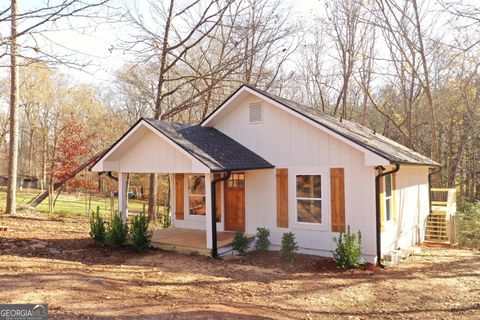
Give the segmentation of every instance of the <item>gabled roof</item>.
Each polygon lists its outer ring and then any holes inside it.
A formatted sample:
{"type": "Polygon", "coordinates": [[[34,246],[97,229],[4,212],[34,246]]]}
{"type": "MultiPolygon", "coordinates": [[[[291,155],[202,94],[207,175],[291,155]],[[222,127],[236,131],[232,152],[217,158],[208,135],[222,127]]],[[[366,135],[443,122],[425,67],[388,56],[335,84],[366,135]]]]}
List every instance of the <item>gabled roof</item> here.
{"type": "Polygon", "coordinates": [[[212,172],[216,172],[229,170],[233,171],[269,168],[275,167],[260,156],[214,128],[209,128],[198,125],[187,125],[179,123],[143,118],[144,120],[172,141],[209,168],[212,172]]]}
{"type": "MultiPolygon", "coordinates": [[[[436,166],[441,166],[429,158],[424,156],[419,153],[412,150],[403,145],[392,140],[364,126],[354,122],[343,119],[336,118],[328,114],[287,99],[273,95],[265,91],[256,88],[250,85],[244,84],[237,89],[226,101],[226,102],[238,92],[244,88],[248,88],[294,112],[339,135],[389,161],[393,164],[406,164],[436,166]]],[[[216,112],[224,106],[225,102],[205,118],[201,124],[205,126],[205,123],[215,116],[216,112]]]]}

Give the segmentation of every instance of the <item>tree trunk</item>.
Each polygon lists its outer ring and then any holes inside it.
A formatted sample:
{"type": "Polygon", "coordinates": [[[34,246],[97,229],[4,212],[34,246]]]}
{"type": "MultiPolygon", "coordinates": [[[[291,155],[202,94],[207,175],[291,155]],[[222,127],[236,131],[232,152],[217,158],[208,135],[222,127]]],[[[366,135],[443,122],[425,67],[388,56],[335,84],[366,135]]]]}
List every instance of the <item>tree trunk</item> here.
{"type": "Polygon", "coordinates": [[[153,173],[151,174],[150,175],[149,196],[148,203],[148,218],[150,222],[155,221],[156,221],[156,213],[157,193],[157,181],[158,179],[157,174],[153,173]]]}
{"type": "MultiPolygon", "coordinates": [[[[157,91],[155,105],[155,111],[154,118],[160,120],[162,113],[163,89],[168,62],[167,60],[168,48],[168,43],[169,33],[171,26],[171,20],[173,17],[174,0],[170,1],[169,11],[166,22],[163,39],[161,56],[160,61],[160,67],[157,87],[157,91]]],[[[148,206],[148,217],[151,222],[156,220],[157,189],[157,182],[158,178],[156,173],[152,173],[150,176],[150,188],[148,206]]]]}
{"type": "Polygon", "coordinates": [[[10,112],[9,117],[10,125],[9,138],[8,173],[7,195],[6,208],[6,214],[16,214],[16,199],[17,177],[18,145],[18,91],[19,85],[17,59],[17,46],[16,42],[17,30],[17,4],[16,0],[11,0],[11,64],[10,68],[11,74],[10,105],[10,112]]]}

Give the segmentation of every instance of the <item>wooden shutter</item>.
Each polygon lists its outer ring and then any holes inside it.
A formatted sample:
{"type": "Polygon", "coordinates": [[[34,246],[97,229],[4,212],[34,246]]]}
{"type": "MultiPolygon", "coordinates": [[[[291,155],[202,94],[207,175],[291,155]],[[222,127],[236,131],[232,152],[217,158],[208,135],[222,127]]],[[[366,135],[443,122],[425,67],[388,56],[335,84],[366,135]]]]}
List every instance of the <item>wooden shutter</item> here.
{"type": "Polygon", "coordinates": [[[397,206],[397,188],[396,179],[397,175],[395,172],[392,176],[392,195],[393,201],[392,199],[393,211],[393,216],[394,224],[397,224],[397,217],[398,213],[397,206]]]}
{"type": "MultiPolygon", "coordinates": [[[[221,189],[222,182],[220,181],[215,184],[216,196],[215,202],[216,204],[216,212],[217,222],[221,222],[222,209],[221,207],[222,191],[222,187],[221,189]]],[[[221,176],[221,174],[219,173],[215,173],[214,175],[214,179],[219,179],[221,176]]]]}
{"type": "MultiPolygon", "coordinates": [[[[385,211],[385,194],[384,181],[384,177],[381,177],[379,180],[379,191],[380,211],[380,215],[381,229],[382,233],[384,231],[385,211]]],[[[380,169],[377,170],[377,175],[382,173],[384,171],[380,169]]]]}
{"type": "Polygon", "coordinates": [[[284,228],[288,228],[288,169],[276,169],[276,186],[277,208],[277,227],[284,228]]]}
{"type": "Polygon", "coordinates": [[[184,218],[184,174],[175,174],[175,214],[176,220],[183,220],[184,218]]]}
{"type": "Polygon", "coordinates": [[[345,232],[345,197],[344,174],[344,168],[332,168],[330,169],[331,209],[331,222],[332,232],[345,232]]]}

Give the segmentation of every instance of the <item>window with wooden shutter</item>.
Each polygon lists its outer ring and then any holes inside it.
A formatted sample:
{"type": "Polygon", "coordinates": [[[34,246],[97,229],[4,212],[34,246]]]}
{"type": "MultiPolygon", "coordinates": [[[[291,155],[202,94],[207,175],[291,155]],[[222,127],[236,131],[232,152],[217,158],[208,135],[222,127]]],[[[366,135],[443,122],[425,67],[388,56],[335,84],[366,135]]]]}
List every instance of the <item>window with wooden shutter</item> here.
{"type": "Polygon", "coordinates": [[[332,232],[345,232],[345,196],[344,173],[344,168],[330,168],[331,205],[331,218],[332,232]]]}
{"type": "Polygon", "coordinates": [[[276,169],[276,185],[277,207],[277,227],[284,228],[288,228],[288,223],[289,225],[288,218],[288,169],[276,169]]]}
{"type": "Polygon", "coordinates": [[[296,222],[314,224],[322,224],[322,179],[321,175],[296,175],[296,222]]]}
{"type": "Polygon", "coordinates": [[[184,218],[184,174],[175,174],[175,216],[176,220],[183,220],[184,218]]]}

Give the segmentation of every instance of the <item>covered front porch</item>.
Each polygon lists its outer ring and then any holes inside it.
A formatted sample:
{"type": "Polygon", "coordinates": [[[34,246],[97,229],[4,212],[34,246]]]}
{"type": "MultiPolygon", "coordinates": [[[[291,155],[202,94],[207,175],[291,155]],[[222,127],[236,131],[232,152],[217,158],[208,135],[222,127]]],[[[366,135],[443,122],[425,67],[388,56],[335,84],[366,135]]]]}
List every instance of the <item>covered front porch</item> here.
{"type": "Polygon", "coordinates": [[[245,170],[273,168],[273,165],[227,136],[215,129],[141,118],[93,167],[91,171],[113,171],[118,173],[119,209],[125,224],[128,216],[127,177],[128,173],[161,173],[170,175],[170,214],[173,228],[155,231],[152,241],[154,246],[169,250],[215,255],[231,244],[235,231],[245,231],[245,170]]]}

